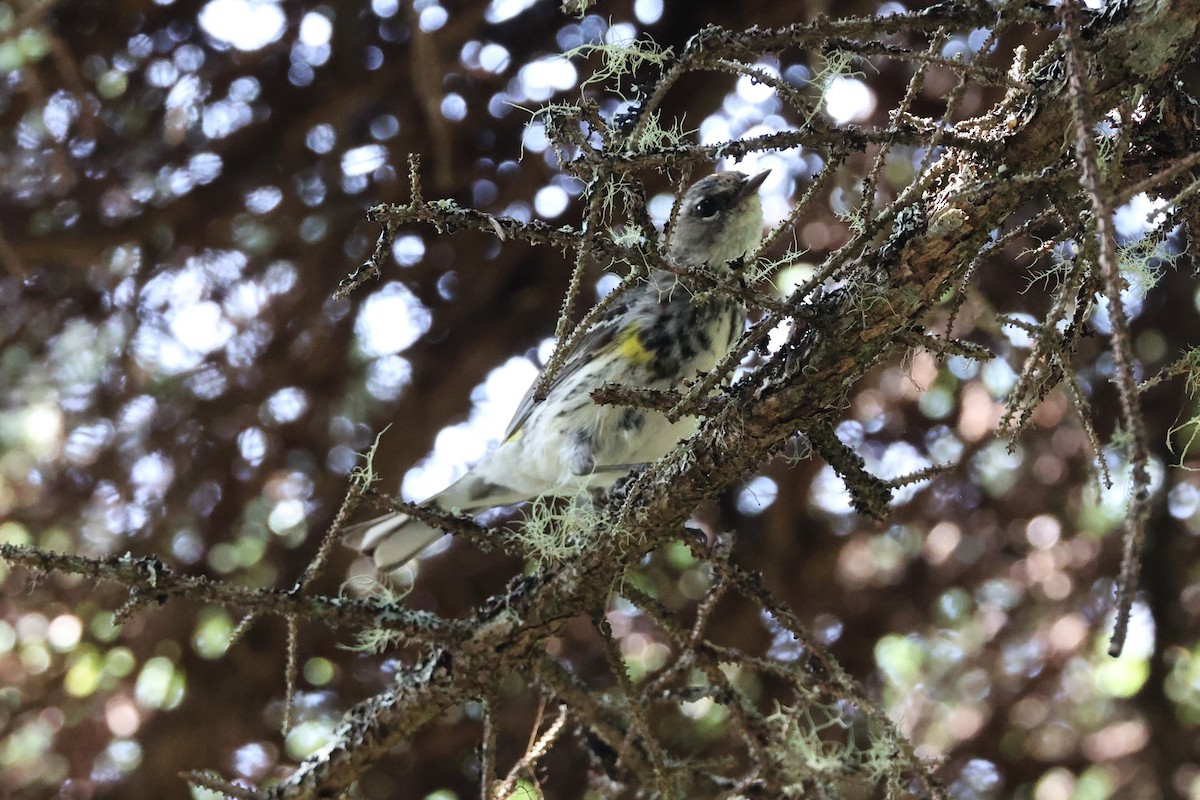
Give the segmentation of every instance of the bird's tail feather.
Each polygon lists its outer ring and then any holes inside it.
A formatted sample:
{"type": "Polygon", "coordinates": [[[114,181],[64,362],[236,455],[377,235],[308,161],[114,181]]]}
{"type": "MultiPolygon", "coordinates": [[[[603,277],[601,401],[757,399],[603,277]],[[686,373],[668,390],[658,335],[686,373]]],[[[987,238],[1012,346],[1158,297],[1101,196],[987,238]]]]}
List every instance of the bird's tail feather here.
{"type": "MultiPolygon", "coordinates": [[[[444,532],[427,524],[400,512],[391,512],[380,517],[347,527],[343,539],[343,543],[372,557],[379,571],[384,574],[397,570],[442,536],[444,532]]],[[[469,513],[485,508],[517,502],[529,498],[525,493],[485,480],[469,472],[440,493],[424,501],[423,505],[438,509],[453,510],[457,513],[469,513]]]]}
{"type": "Polygon", "coordinates": [[[445,532],[430,526],[419,520],[398,512],[393,512],[380,517],[348,527],[342,542],[349,546],[371,556],[380,573],[388,573],[398,569],[411,560],[421,551],[440,538],[445,532]]]}

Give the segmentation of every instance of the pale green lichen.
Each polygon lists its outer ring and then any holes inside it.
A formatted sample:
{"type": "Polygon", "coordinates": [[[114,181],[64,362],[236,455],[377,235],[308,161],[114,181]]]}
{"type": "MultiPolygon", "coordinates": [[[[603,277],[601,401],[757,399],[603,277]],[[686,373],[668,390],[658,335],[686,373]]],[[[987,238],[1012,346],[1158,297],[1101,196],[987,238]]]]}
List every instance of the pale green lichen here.
{"type": "MultiPolygon", "coordinates": [[[[398,646],[406,640],[406,634],[400,631],[377,627],[369,627],[356,633],[354,643],[349,645],[339,645],[344,649],[354,652],[377,654],[398,646]]],[[[412,580],[400,583],[393,580],[380,581],[368,576],[360,576],[353,581],[363,587],[359,592],[365,597],[381,605],[394,604],[398,605],[412,589],[412,580]]]]}
{"type": "Polygon", "coordinates": [[[831,789],[847,783],[869,786],[890,778],[898,763],[899,743],[890,731],[872,730],[853,708],[842,703],[810,702],[789,706],[776,704],[776,710],[764,720],[772,732],[770,753],[781,775],[783,795],[789,797],[807,797],[812,790],[814,781],[831,789]]]}
{"type": "Polygon", "coordinates": [[[1173,266],[1179,257],[1179,253],[1175,252],[1168,246],[1164,234],[1143,236],[1118,248],[1118,264],[1120,272],[1132,288],[1144,293],[1156,286],[1165,266],[1173,266]]]}
{"type": "Polygon", "coordinates": [[[364,460],[363,465],[353,469],[350,474],[351,491],[355,494],[361,495],[380,478],[373,468],[373,461],[382,438],[388,431],[392,425],[388,424],[378,433],[369,449],[362,456],[364,460]]]}
{"type": "Polygon", "coordinates": [[[583,44],[567,50],[563,55],[568,58],[583,57],[598,54],[602,57],[603,66],[596,70],[581,83],[581,89],[593,84],[619,81],[623,77],[631,75],[639,68],[649,64],[662,68],[674,56],[671,48],[663,48],[651,39],[647,37],[606,44],[583,44]]]}
{"type": "Polygon", "coordinates": [[[526,508],[523,523],[513,535],[532,564],[537,567],[578,559],[583,554],[597,547],[615,547],[622,549],[629,536],[628,532],[614,526],[611,519],[585,498],[569,502],[562,498],[544,497],[534,501],[526,508]]]}
{"type": "Polygon", "coordinates": [[[1189,351],[1178,361],[1176,366],[1185,376],[1185,389],[1189,397],[1193,411],[1192,416],[1175,425],[1168,431],[1167,438],[1168,449],[1173,454],[1178,454],[1178,461],[1175,466],[1194,471],[1195,467],[1187,467],[1184,463],[1200,435],[1200,378],[1200,346],[1189,351]]]}

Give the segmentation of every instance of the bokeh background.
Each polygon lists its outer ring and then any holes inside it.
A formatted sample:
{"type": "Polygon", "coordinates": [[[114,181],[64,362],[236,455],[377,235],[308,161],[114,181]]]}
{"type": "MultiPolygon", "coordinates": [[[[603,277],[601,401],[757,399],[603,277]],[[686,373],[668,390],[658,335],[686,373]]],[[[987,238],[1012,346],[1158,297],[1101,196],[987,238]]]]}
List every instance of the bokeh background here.
{"type": "MultiPolygon", "coordinates": [[[[0,539],[95,555],[156,554],[178,568],[255,586],[291,586],[315,551],[363,452],[389,423],[375,462],[383,488],[417,500],[441,488],[501,434],[513,407],[545,358],[571,265],[563,254],[473,234],[402,229],[384,275],[344,300],[330,299],[340,280],[366,258],[379,232],[363,215],[372,204],[406,200],[406,154],[420,154],[425,194],[517,218],[577,223],[581,185],[562,175],[532,110],[557,97],[573,97],[598,60],[560,58],[565,49],[647,35],[678,50],[703,24],[776,26],[826,13],[871,15],[905,10],[899,3],[601,1],[582,18],[563,15],[555,2],[54,0],[0,3],[0,539]]],[[[1113,486],[1098,481],[1095,456],[1067,399],[1052,393],[1015,444],[995,430],[1030,339],[996,314],[1041,319],[1054,252],[1028,237],[979,268],[955,331],[996,351],[986,364],[916,352],[854,388],[838,432],[885,478],[944,463],[947,473],[901,491],[886,525],[854,515],[839,479],[817,459],[780,459],[697,513],[706,531],[738,531],[734,560],[762,575],[942,769],[954,797],[1200,798],[1200,481],[1185,467],[1193,403],[1178,378],[1144,395],[1156,490],[1142,586],[1125,655],[1105,656],[1124,502],[1123,462],[1106,448],[1113,486]]],[[[348,651],[349,636],[301,626],[296,726],[283,736],[285,625],[266,618],[227,650],[239,611],[172,602],[113,627],[120,588],[0,568],[0,796],[154,799],[186,794],[179,771],[208,768],[258,783],[320,747],[346,707],[387,685],[399,657],[348,651]]],[[[440,721],[361,781],[362,797],[477,797],[479,710],[468,706],[440,721]]],[[[1129,291],[1137,355],[1147,376],[1195,343],[1198,294],[1181,230],[1156,236],[1156,288],[1129,291]]],[[[710,143],[798,127],[770,88],[717,73],[687,77],[666,102],[696,142],[710,143]]],[[[409,603],[457,617],[501,587],[522,565],[456,542],[421,562],[409,603]]],[[[882,61],[824,84],[823,112],[837,124],[880,125],[903,95],[913,65],[882,61]]],[[[784,243],[808,252],[778,280],[785,287],[849,237],[843,216],[870,161],[855,156],[784,243]]],[[[750,156],[737,167],[773,170],[763,193],[769,222],[781,220],[825,159],[808,149],[750,156]]],[[[694,603],[703,591],[700,566],[683,546],[654,556],[639,579],[675,608],[694,603]]],[[[1113,436],[1115,403],[1104,337],[1086,341],[1075,362],[1100,435],[1113,436]]],[[[609,619],[633,676],[657,670],[667,652],[634,607],[617,603],[609,619]]],[[[532,718],[532,694],[516,675],[501,718],[501,766],[522,752],[532,718]]],[[[733,644],[762,652],[775,646],[752,606],[727,605],[712,623],[733,644]]],[[[586,758],[564,745],[547,759],[546,796],[582,797],[586,758]]],[[[604,667],[594,628],[583,619],[566,627],[560,644],[582,670],[604,667]]],[[[761,63],[800,86],[822,71],[821,54],[788,52],[761,63]]],[[[908,181],[923,152],[897,146],[879,185],[886,200],[908,181]]],[[[934,68],[912,110],[939,118],[955,76],[934,68]]],[[[1017,44],[1039,53],[1047,36],[1027,29],[1001,39],[987,63],[1005,69],[1017,44]]],[[[332,594],[365,566],[341,549],[315,588],[332,594]]],[[[1152,203],[1140,197],[1117,214],[1123,241],[1143,234],[1152,203]]],[[[987,31],[954,31],[941,53],[973,55],[987,31]]],[[[669,178],[645,174],[660,220],[669,204],[669,178]]],[[[970,87],[960,115],[983,113],[998,96],[970,87]]],[[[621,107],[613,87],[590,87],[607,114],[621,107]]],[[[594,266],[587,301],[616,283],[594,266]]]]}

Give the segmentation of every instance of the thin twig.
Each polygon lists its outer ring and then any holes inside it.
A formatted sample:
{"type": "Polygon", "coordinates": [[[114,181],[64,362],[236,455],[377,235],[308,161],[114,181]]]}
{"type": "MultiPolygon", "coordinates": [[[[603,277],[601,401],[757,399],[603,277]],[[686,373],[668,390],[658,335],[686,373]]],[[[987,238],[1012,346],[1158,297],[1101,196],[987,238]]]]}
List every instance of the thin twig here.
{"type": "Polygon", "coordinates": [[[1113,206],[1123,205],[1133,198],[1171,180],[1181,173],[1195,166],[1200,164],[1200,152],[1196,152],[1177,160],[1173,164],[1146,178],[1120,190],[1113,199],[1113,206]]]}
{"type": "Polygon", "coordinates": [[[130,555],[101,559],[59,553],[39,548],[0,543],[0,559],[38,572],[82,575],[94,580],[111,580],[129,589],[131,599],[127,604],[132,611],[147,605],[158,605],[175,597],[224,606],[259,609],[262,613],[297,616],[333,627],[375,627],[395,631],[420,642],[434,643],[455,641],[469,629],[464,622],[444,619],[431,613],[369,599],[308,596],[272,589],[252,589],[200,576],[180,574],[154,556],[137,558],[130,555]]]}
{"type": "MultiPolygon", "coordinates": [[[[558,715],[547,730],[538,738],[531,743],[517,763],[511,768],[505,779],[497,788],[492,796],[500,800],[510,797],[516,786],[517,781],[523,773],[528,772],[534,764],[543,757],[557,739],[564,727],[569,716],[567,705],[560,705],[558,709],[558,715]]],[[[536,724],[532,733],[536,733],[536,724]]]]}
{"type": "Polygon", "coordinates": [[[495,769],[497,734],[495,715],[495,700],[489,696],[481,701],[483,714],[483,732],[480,747],[480,766],[481,800],[488,800],[492,798],[491,788],[495,780],[495,769]]]}
{"type": "Polygon", "coordinates": [[[1110,656],[1119,656],[1124,645],[1140,569],[1140,558],[1148,513],[1150,481],[1145,426],[1139,403],[1130,331],[1122,296],[1124,281],[1120,273],[1112,224],[1112,194],[1102,181],[1095,144],[1091,131],[1093,120],[1090,114],[1085,69],[1078,51],[1080,9],[1076,0],[1067,0],[1060,8],[1064,24],[1063,38],[1068,85],[1075,130],[1075,148],[1081,174],[1080,181],[1091,202],[1099,264],[1112,332],[1110,344],[1123,426],[1127,434],[1126,455],[1131,471],[1131,486],[1117,594],[1116,620],[1109,649],[1110,656]]]}
{"type": "Polygon", "coordinates": [[[180,777],[193,786],[218,793],[231,800],[261,800],[262,795],[254,790],[225,780],[207,771],[197,771],[180,772],[180,777]]]}

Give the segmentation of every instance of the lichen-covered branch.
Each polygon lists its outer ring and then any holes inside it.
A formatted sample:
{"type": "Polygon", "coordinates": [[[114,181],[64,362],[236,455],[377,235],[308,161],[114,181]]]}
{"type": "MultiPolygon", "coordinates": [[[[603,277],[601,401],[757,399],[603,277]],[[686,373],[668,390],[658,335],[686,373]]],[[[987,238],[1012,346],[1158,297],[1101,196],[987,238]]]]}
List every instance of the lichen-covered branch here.
{"type": "Polygon", "coordinates": [[[84,576],[98,582],[111,581],[129,589],[129,598],[120,614],[126,617],[139,609],[162,604],[173,598],[250,610],[258,614],[290,616],[334,627],[379,628],[401,634],[419,643],[444,643],[456,641],[464,634],[465,625],[429,613],[404,607],[402,603],[380,602],[373,600],[312,595],[273,589],[253,589],[201,576],[182,574],[155,557],[135,557],[129,554],[107,558],[93,558],[10,544],[0,544],[0,560],[40,573],[84,576]]]}
{"type": "Polygon", "coordinates": [[[1145,535],[1144,527],[1148,512],[1150,481],[1148,469],[1149,458],[1144,421],[1140,407],[1129,323],[1124,304],[1123,292],[1125,281],[1118,264],[1112,218],[1111,190],[1102,181],[1098,156],[1091,130],[1094,122],[1084,65],[1079,58],[1079,18],[1082,10],[1071,0],[1063,5],[1065,55],[1071,105],[1074,119],[1075,151],[1081,175],[1080,180],[1091,204],[1099,267],[1111,328],[1111,344],[1122,422],[1128,433],[1126,451],[1131,470],[1131,488],[1118,589],[1117,616],[1109,651],[1112,656],[1119,656],[1124,645],[1140,567],[1140,555],[1145,535]]]}

